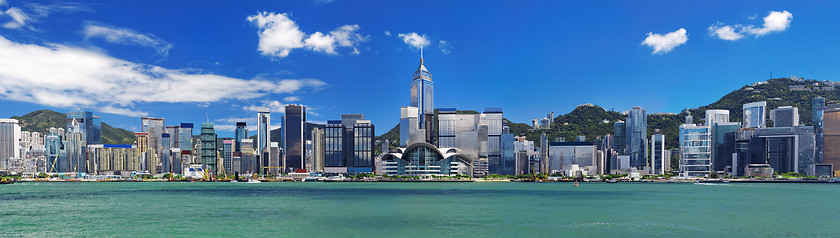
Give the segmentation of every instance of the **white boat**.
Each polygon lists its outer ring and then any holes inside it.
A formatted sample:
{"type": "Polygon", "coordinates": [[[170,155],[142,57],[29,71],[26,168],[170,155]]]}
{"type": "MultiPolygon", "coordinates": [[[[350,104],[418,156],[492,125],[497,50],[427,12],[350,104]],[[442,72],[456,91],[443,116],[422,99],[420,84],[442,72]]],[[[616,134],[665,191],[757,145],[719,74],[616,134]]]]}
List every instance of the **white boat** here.
{"type": "Polygon", "coordinates": [[[253,179],[249,179],[247,183],[261,183],[261,181],[259,180],[253,179]]]}
{"type": "Polygon", "coordinates": [[[231,180],[230,182],[236,183],[239,181],[235,180],[231,180]]]}

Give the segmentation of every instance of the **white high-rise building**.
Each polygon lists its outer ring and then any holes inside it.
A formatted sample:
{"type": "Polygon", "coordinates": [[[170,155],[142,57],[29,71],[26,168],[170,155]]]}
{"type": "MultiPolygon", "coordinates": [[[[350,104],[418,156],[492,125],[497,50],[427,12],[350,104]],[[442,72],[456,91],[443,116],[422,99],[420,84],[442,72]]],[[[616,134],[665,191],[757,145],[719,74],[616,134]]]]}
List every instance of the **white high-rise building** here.
{"type": "Polygon", "coordinates": [[[743,128],[762,128],[766,126],[766,108],[767,104],[766,101],[762,101],[745,104],[743,106],[743,128]]]}
{"type": "Polygon", "coordinates": [[[706,118],[705,117],[706,122],[705,126],[712,126],[716,123],[728,123],[729,121],[730,112],[727,110],[708,110],[705,112],[706,118]]]}
{"type": "Polygon", "coordinates": [[[20,152],[21,128],[17,119],[0,119],[0,170],[8,170],[9,168],[10,160],[21,158],[20,152]]]}

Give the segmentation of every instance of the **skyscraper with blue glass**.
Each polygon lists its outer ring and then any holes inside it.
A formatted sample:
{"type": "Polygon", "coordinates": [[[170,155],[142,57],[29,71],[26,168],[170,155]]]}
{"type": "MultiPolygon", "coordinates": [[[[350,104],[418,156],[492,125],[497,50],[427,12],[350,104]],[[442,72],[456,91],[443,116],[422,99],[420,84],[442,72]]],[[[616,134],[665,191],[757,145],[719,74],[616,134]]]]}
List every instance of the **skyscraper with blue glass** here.
{"type": "Polygon", "coordinates": [[[78,110],[67,112],[66,117],[67,130],[69,131],[72,123],[74,119],[78,125],[82,137],[86,144],[101,144],[101,122],[99,116],[95,116],[90,112],[78,110]]]}
{"type": "MultiPolygon", "coordinates": [[[[421,64],[413,75],[413,78],[411,84],[411,101],[410,106],[419,108],[418,123],[418,129],[434,128],[433,127],[434,103],[434,85],[431,73],[426,68],[422,57],[420,58],[421,64]]],[[[431,130],[428,129],[426,135],[426,141],[431,142],[431,130]]]]}
{"type": "Polygon", "coordinates": [[[628,112],[628,116],[625,128],[625,135],[626,140],[625,144],[626,148],[626,154],[630,156],[630,166],[637,169],[643,169],[647,164],[646,154],[647,142],[647,128],[646,111],[640,107],[635,107],[628,112]]]}

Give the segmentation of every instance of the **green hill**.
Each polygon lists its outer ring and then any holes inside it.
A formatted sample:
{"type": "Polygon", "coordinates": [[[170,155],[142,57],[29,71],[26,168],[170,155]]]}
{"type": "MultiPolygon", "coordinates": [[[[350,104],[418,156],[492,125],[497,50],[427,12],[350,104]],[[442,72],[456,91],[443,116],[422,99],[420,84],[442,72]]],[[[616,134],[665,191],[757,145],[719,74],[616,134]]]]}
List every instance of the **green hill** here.
{"type": "MultiPolygon", "coordinates": [[[[793,106],[799,108],[800,123],[811,126],[811,100],[817,96],[825,97],[827,103],[840,103],[840,83],[811,80],[797,80],[786,78],[777,78],[745,86],[724,96],[716,102],[690,110],[695,122],[701,123],[705,115],[705,110],[716,109],[730,110],[730,121],[737,122],[742,121],[742,104],[760,101],[767,101],[768,111],[783,106],[793,106]]],[[[614,111],[607,111],[596,105],[581,105],[565,115],[560,115],[555,118],[550,129],[543,129],[533,130],[528,123],[515,123],[505,119],[505,125],[509,126],[513,135],[524,136],[539,146],[539,138],[542,133],[546,133],[548,138],[553,141],[561,139],[572,142],[576,136],[583,135],[590,141],[607,133],[614,134],[614,123],[619,120],[626,120],[626,116],[614,111]]],[[[679,125],[685,122],[685,113],[679,114],[648,114],[648,137],[658,128],[665,135],[666,141],[666,148],[679,148],[678,135],[679,125]]],[[[393,147],[399,144],[399,130],[398,125],[378,138],[381,140],[390,139],[393,147]]]]}
{"type": "MultiPolygon", "coordinates": [[[[39,110],[20,116],[11,117],[14,119],[18,119],[23,131],[47,133],[50,127],[63,128],[66,130],[66,114],[48,110],[39,110]]],[[[135,142],[135,137],[134,133],[128,130],[113,127],[103,122],[101,130],[102,142],[105,144],[131,144],[135,142]]]]}

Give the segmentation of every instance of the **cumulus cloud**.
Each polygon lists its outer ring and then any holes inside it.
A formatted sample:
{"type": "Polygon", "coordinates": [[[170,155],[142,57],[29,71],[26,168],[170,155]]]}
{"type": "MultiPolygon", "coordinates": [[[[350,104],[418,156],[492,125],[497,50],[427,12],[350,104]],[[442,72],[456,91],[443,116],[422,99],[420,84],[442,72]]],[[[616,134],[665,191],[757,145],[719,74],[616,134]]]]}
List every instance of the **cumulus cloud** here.
{"type": "Polygon", "coordinates": [[[422,35],[419,34],[415,32],[410,32],[412,33],[402,33],[398,34],[398,37],[402,39],[405,43],[415,48],[419,49],[427,45],[429,45],[430,41],[428,36],[424,34],[422,35]]]}
{"type": "Polygon", "coordinates": [[[391,32],[386,30],[385,32],[384,30],[384,34],[387,36],[391,36],[392,35],[391,32]]]}
{"type": "Polygon", "coordinates": [[[172,44],[158,38],[151,34],[145,34],[137,32],[131,29],[106,26],[107,25],[92,22],[88,22],[83,27],[83,32],[86,39],[95,38],[102,38],[108,42],[116,44],[131,45],[137,45],[152,48],[159,54],[164,57],[168,56],[169,50],[173,47],[172,44]]]}
{"type": "MultiPolygon", "coordinates": [[[[747,35],[751,35],[757,38],[771,33],[784,31],[790,27],[790,23],[793,17],[791,13],[785,10],[781,11],[771,11],[767,16],[763,18],[764,23],[760,27],[752,25],[725,25],[719,21],[708,28],[709,34],[720,39],[733,41],[741,39],[747,35]]],[[[750,17],[751,20],[756,17],[750,17]]]]}
{"type": "Polygon", "coordinates": [[[652,54],[667,53],[674,49],[674,48],[687,42],[688,39],[686,31],[683,27],[675,31],[665,34],[666,35],[656,34],[651,32],[647,33],[647,38],[641,43],[650,47],[653,49],[652,54]]]}
{"type": "Polygon", "coordinates": [[[287,13],[261,12],[257,14],[248,16],[247,20],[259,28],[258,33],[259,38],[258,49],[263,55],[280,58],[286,57],[295,49],[303,48],[318,52],[335,55],[339,53],[335,50],[339,47],[346,47],[352,49],[352,54],[358,54],[360,53],[357,47],[359,43],[367,41],[368,37],[357,33],[360,28],[358,25],[347,25],[341,26],[327,33],[317,32],[311,34],[307,34],[299,29],[298,25],[294,21],[290,19],[287,13]]]}
{"type": "Polygon", "coordinates": [[[735,27],[724,25],[719,22],[714,24],[708,28],[709,34],[717,37],[720,39],[733,41],[738,40],[744,37],[741,33],[737,32],[735,27]]]}
{"type": "Polygon", "coordinates": [[[300,101],[300,98],[296,96],[290,96],[285,98],[284,97],[284,101],[293,102],[300,101]]]}
{"type": "Polygon", "coordinates": [[[256,98],[269,94],[291,93],[308,87],[320,87],[326,83],[315,79],[268,79],[260,77],[249,79],[242,79],[213,74],[197,73],[182,69],[169,69],[157,66],[131,62],[115,58],[99,52],[57,44],[42,45],[17,43],[0,36],[0,99],[35,103],[43,105],[58,107],[90,108],[111,106],[108,111],[128,115],[141,115],[145,112],[122,110],[118,108],[127,109],[138,103],[164,102],[171,103],[208,103],[223,100],[243,100],[256,98]]]}

